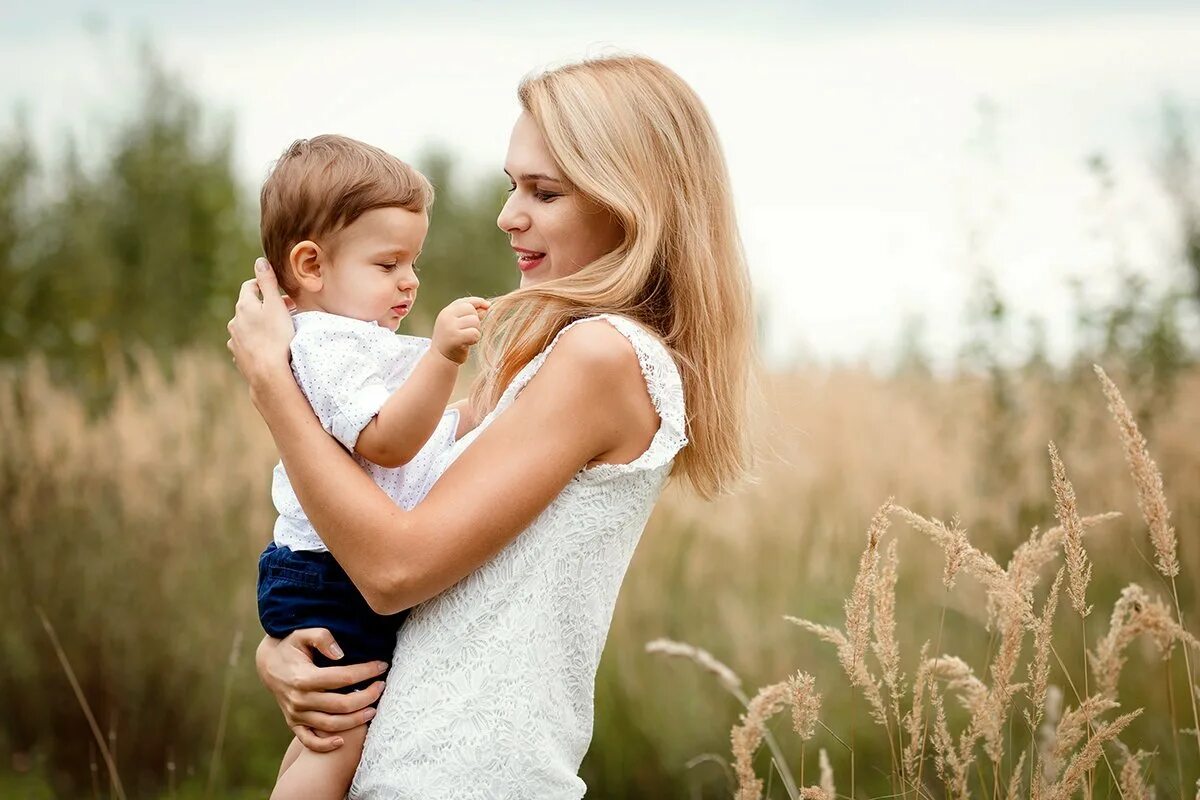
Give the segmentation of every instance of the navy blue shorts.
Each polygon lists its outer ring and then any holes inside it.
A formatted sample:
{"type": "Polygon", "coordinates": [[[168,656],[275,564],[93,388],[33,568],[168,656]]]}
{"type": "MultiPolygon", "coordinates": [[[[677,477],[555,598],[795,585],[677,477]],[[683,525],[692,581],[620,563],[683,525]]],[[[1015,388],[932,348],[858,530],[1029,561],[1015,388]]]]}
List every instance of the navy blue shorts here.
{"type": "MultiPolygon", "coordinates": [[[[260,556],[257,594],[259,615],[264,631],[272,637],[281,638],[300,628],[327,628],[345,655],[335,662],[316,650],[312,653],[315,665],[323,667],[378,661],[391,662],[399,627],[408,612],[384,616],[375,613],[340,566],[329,552],[295,551],[271,542],[260,556]]],[[[380,676],[336,691],[344,693],[367,687],[384,676],[380,676]]]]}

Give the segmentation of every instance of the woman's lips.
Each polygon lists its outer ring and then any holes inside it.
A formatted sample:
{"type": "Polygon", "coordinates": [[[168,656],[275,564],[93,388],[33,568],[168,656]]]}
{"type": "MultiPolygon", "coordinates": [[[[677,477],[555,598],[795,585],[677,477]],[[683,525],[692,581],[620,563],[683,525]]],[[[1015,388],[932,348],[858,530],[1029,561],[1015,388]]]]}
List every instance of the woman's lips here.
{"type": "Polygon", "coordinates": [[[513,248],[517,255],[517,265],[522,272],[526,272],[536,268],[543,263],[546,254],[534,251],[530,251],[517,248],[513,248]]]}

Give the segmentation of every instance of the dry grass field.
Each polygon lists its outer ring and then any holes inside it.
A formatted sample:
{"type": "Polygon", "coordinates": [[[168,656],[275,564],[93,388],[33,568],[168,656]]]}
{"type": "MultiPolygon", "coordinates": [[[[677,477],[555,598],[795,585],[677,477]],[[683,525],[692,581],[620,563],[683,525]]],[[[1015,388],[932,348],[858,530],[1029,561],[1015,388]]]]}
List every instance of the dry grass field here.
{"type": "MultiPolygon", "coordinates": [[[[775,375],[766,382],[760,423],[764,454],[756,483],[734,497],[705,505],[672,487],[657,508],[627,576],[598,678],[595,735],[582,771],[595,797],[857,796],[870,797],[1140,796],[1142,783],[1164,796],[1194,796],[1200,763],[1188,670],[1200,657],[1173,621],[1199,631],[1195,581],[1200,565],[1200,372],[1184,373],[1170,397],[1140,392],[1117,364],[1103,364],[1135,413],[1162,475],[1180,562],[1174,581],[1159,568],[1163,531],[1152,541],[1118,429],[1096,375],[1016,374],[1000,402],[993,384],[982,378],[880,377],[854,368],[775,375]],[[661,638],[705,649],[732,672],[653,652],[646,645],[661,638]],[[1053,440],[1063,467],[1056,494],[1048,445],[1053,440]],[[1072,556],[1057,593],[1050,594],[1065,546],[1072,556]],[[1043,615],[1049,597],[1057,598],[1057,614],[1043,615]],[[1082,619],[1076,599],[1092,607],[1082,619]]],[[[149,362],[123,382],[110,408],[93,414],[34,363],[0,376],[0,611],[7,623],[0,629],[0,793],[5,796],[254,797],[269,783],[288,734],[253,673],[255,556],[270,535],[272,444],[227,361],[206,352],[177,356],[169,379],[149,362]]]]}

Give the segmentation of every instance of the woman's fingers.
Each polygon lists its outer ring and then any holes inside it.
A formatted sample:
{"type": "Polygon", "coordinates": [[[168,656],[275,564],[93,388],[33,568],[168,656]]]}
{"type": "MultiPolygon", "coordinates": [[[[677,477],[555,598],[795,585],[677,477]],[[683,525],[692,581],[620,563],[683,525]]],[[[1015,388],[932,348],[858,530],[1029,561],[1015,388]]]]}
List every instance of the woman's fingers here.
{"type": "Polygon", "coordinates": [[[337,660],[343,658],[343,652],[336,642],[331,632],[325,628],[309,628],[296,630],[286,638],[294,646],[316,649],[330,659],[337,660]]]}
{"type": "Polygon", "coordinates": [[[327,736],[322,735],[302,725],[295,725],[290,728],[296,737],[306,748],[315,752],[330,752],[339,748],[344,744],[344,740],[335,734],[327,736]]]}
{"type": "Polygon", "coordinates": [[[378,677],[388,668],[385,662],[366,662],[358,664],[323,668],[311,667],[298,674],[293,684],[294,688],[303,691],[323,691],[338,689],[378,677]]]}
{"type": "Polygon", "coordinates": [[[255,264],[256,281],[261,292],[262,302],[265,307],[277,306],[284,307],[285,303],[281,294],[275,274],[268,261],[264,258],[257,258],[255,264]]]}
{"type": "Polygon", "coordinates": [[[351,714],[333,715],[315,711],[297,712],[291,715],[289,722],[307,727],[320,734],[330,734],[352,729],[367,723],[375,716],[375,708],[368,708],[351,714]]]}
{"type": "Polygon", "coordinates": [[[262,305],[262,296],[260,292],[260,286],[257,279],[252,278],[243,282],[239,291],[239,295],[235,307],[237,311],[249,310],[262,305]]]}
{"type": "Polygon", "coordinates": [[[312,711],[338,715],[351,714],[361,711],[379,700],[384,686],[383,681],[377,681],[367,688],[347,693],[327,691],[296,691],[289,694],[288,701],[289,709],[295,714],[312,711]]]}

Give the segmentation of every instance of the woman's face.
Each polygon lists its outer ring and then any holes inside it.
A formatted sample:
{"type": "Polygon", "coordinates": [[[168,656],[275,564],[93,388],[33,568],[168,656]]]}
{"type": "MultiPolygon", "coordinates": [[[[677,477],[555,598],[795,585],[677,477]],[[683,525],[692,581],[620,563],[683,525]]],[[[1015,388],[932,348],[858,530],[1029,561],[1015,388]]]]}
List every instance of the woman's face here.
{"type": "Polygon", "coordinates": [[[521,286],[526,287],[552,279],[567,276],[615,249],[622,241],[623,233],[617,219],[608,211],[564,182],[536,123],[528,113],[523,113],[514,125],[506,160],[505,171],[512,183],[510,195],[497,219],[498,226],[509,235],[521,274],[521,286]]]}

